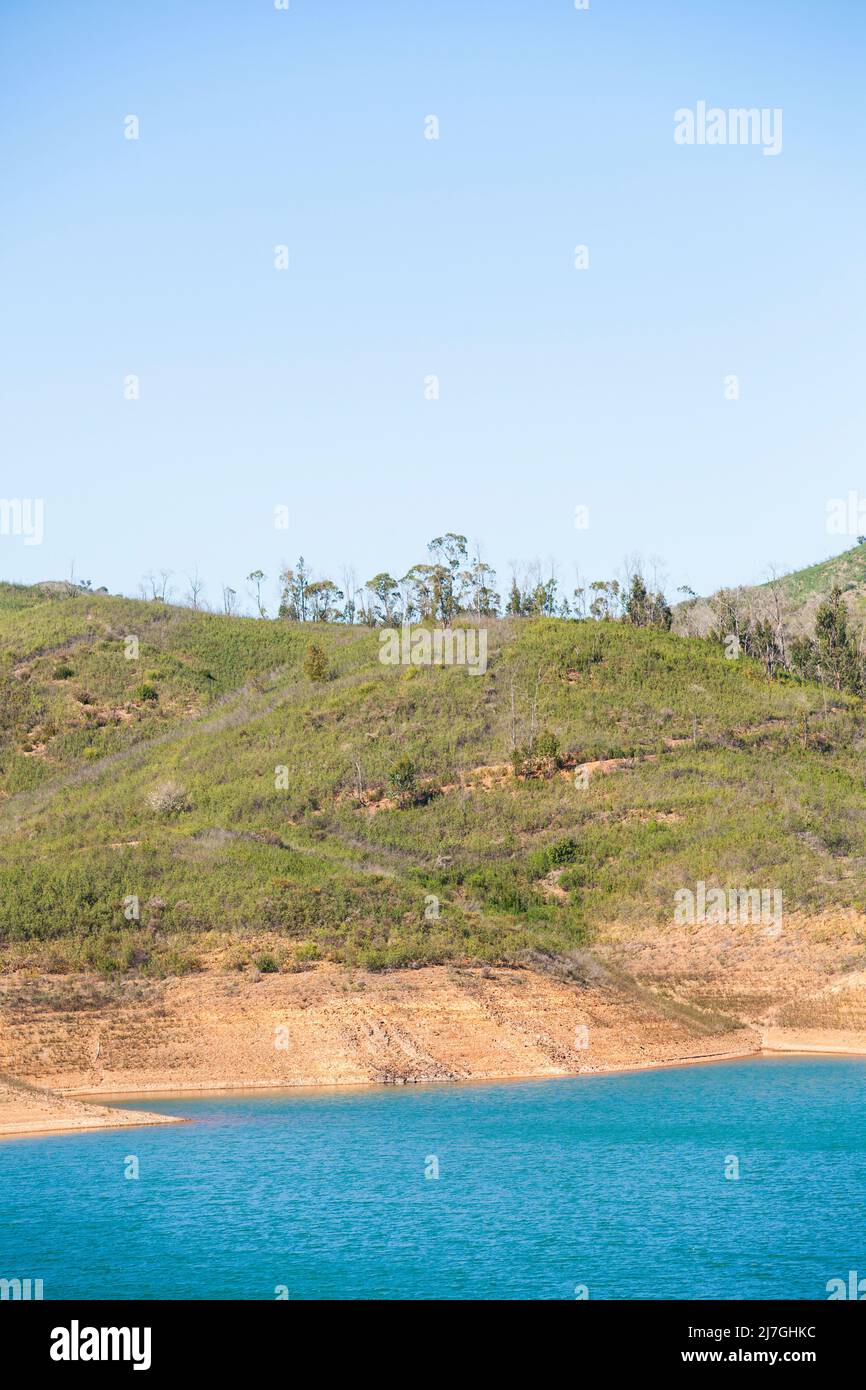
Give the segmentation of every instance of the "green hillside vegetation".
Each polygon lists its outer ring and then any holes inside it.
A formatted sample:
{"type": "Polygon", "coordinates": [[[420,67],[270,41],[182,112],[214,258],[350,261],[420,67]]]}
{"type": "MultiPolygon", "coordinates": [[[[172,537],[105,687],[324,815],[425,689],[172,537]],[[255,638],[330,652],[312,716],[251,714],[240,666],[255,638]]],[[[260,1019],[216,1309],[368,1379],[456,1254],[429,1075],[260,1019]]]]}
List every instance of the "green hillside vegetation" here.
{"type": "Polygon", "coordinates": [[[802,604],[811,598],[826,598],[834,587],[840,588],[843,593],[853,593],[861,602],[866,596],[866,543],[859,544],[837,556],[782,577],[779,582],[785,594],[793,603],[802,604]]]}
{"type": "Polygon", "coordinates": [[[856,545],[827,560],[792,573],[771,578],[761,584],[720,590],[709,598],[691,596],[673,608],[673,629],[685,635],[707,635],[724,623],[740,628],[767,623],[778,639],[782,635],[793,638],[813,635],[820,605],[838,590],[848,612],[850,624],[862,646],[866,615],[866,541],[856,545]]]}
{"type": "Polygon", "coordinates": [[[487,672],[381,664],[378,631],[364,625],[232,617],[99,594],[59,595],[0,585],[0,940],[6,967],[181,973],[217,958],[226,967],[297,970],[320,958],[377,968],[446,961],[516,961],[543,952],[568,957],[610,922],[671,922],[675,889],[692,884],[782,889],[786,912],[863,904],[866,891],[866,810],[863,703],[850,693],[781,673],[771,680],[757,660],[727,660],[720,643],[621,621],[520,617],[482,619],[488,634],[487,672]],[[583,784],[574,771],[585,762],[634,759],[583,784]],[[128,636],[139,637],[138,659],[125,657],[128,636]]]}

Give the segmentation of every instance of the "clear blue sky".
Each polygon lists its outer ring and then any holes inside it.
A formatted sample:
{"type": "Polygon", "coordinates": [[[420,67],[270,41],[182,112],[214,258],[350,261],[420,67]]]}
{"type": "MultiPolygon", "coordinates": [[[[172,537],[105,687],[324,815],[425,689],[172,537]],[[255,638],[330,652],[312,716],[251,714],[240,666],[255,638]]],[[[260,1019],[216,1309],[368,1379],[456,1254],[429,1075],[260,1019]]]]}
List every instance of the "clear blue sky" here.
{"type": "Polygon", "coordinates": [[[1,496],[45,498],[44,544],[0,535],[0,574],[22,582],[77,574],[131,594],[147,569],[201,570],[211,601],[257,566],[272,575],[301,551],[321,574],[352,562],[362,582],[383,566],[400,575],[445,528],[481,540],[505,587],[509,558],[556,557],[567,589],[576,563],[588,578],[612,576],[629,553],[661,557],[672,590],[686,581],[700,592],[816,561],[849,543],[825,532],[826,501],[865,484],[864,300],[864,0],[596,0],[582,13],[568,0],[295,0],[286,14],[267,0],[96,0],[47,5],[5,0],[0,10],[0,99],[5,169],[0,265],[3,283],[1,496]],[[757,147],[678,147],[673,139],[675,109],[709,105],[783,108],[783,152],[769,158],[757,147]],[[123,400],[124,377],[139,375],[141,400],[123,400]],[[290,270],[273,269],[274,245],[289,245],[290,270]],[[424,400],[424,376],[440,376],[440,400],[424,400]],[[590,269],[573,269],[575,244],[589,245],[590,269]],[[289,505],[290,530],[274,529],[273,508],[289,505]],[[575,505],[590,506],[589,530],[574,530],[575,505]],[[140,140],[123,138],[126,115],[139,116],[140,140]],[[726,375],[739,376],[741,399],[724,399],[726,375]],[[440,140],[424,139],[424,118],[439,118],[440,140]]]}

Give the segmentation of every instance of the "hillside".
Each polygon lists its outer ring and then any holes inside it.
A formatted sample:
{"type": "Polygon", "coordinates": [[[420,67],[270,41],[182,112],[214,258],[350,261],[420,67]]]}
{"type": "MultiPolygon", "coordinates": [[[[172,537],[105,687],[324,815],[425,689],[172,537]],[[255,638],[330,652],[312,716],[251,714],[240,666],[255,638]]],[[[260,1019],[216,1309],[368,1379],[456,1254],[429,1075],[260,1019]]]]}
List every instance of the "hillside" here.
{"type": "Polygon", "coordinates": [[[529,950],[564,952],[586,945],[606,922],[669,922],[676,888],[696,882],[779,887],[788,911],[859,905],[866,889],[861,702],[790,681],[769,681],[747,660],[731,662],[711,643],[613,623],[519,620],[490,622],[487,672],[382,665],[377,632],[365,628],[232,618],[99,595],[56,597],[5,589],[0,616],[4,700],[0,822],[0,923],[7,961],[165,972],[194,968],[210,951],[234,950],[243,964],[245,939],[269,938],[265,967],[283,969],[320,957],[374,968],[423,962],[515,959],[529,950]],[[517,778],[510,765],[512,742],[527,744],[534,728],[558,739],[560,767],[547,760],[517,778]],[[415,794],[402,805],[390,779],[403,756],[417,767],[415,794]],[[311,639],[325,651],[330,679],[318,684],[304,675],[304,654],[311,639]],[[125,659],[124,639],[139,636],[139,660],[125,659]],[[124,917],[124,901],[138,898],[139,919],[124,917]]]}
{"type": "MultiPolygon", "coordinates": [[[[838,586],[859,631],[866,619],[866,544],[859,544],[824,561],[758,585],[742,586],[735,590],[743,605],[759,619],[775,617],[777,596],[786,631],[791,635],[812,634],[818,605],[838,586]]],[[[678,604],[674,610],[674,630],[682,634],[704,636],[718,626],[711,599],[699,598],[678,604]]]]}
{"type": "Polygon", "coordinates": [[[825,597],[834,586],[838,586],[854,600],[861,601],[866,597],[866,542],[822,562],[782,577],[779,582],[787,598],[794,604],[803,605],[825,597]]]}
{"type": "Polygon", "coordinates": [[[227,617],[100,594],[68,594],[0,588],[0,1016],[0,1071],[69,1093],[279,1084],[308,1085],[545,1075],[741,1054],[762,1046],[866,1049],[866,808],[863,701],[726,657],[719,643],[616,622],[518,618],[487,621],[487,670],[475,676],[460,668],[382,664],[379,632],[369,627],[227,617]],[[677,893],[718,888],[781,895],[779,918],[678,919],[677,893]]]}

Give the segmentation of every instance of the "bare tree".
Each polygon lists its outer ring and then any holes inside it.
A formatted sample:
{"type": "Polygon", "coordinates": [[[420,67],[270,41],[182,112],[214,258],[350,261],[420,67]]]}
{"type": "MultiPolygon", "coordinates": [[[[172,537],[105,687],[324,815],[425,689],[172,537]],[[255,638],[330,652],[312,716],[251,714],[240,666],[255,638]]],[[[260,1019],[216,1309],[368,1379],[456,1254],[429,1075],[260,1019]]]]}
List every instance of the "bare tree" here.
{"type": "Polygon", "coordinates": [[[188,585],[186,597],[189,604],[195,612],[199,609],[204,587],[203,581],[200,578],[197,565],[192,575],[187,576],[188,585]]]}
{"type": "Polygon", "coordinates": [[[266,618],[267,614],[262,602],[261,595],[261,586],[266,581],[267,577],[261,569],[256,569],[247,576],[247,580],[255,585],[255,600],[260,618],[266,618]]]}
{"type": "Polygon", "coordinates": [[[233,615],[236,611],[236,591],[223,583],[222,590],[223,612],[227,615],[233,615]]]}
{"type": "Polygon", "coordinates": [[[770,594],[771,624],[774,639],[784,668],[788,670],[789,662],[786,640],[783,603],[784,594],[778,569],[775,565],[771,565],[769,569],[770,578],[767,586],[770,594]]]}
{"type": "Polygon", "coordinates": [[[587,587],[586,583],[582,582],[579,567],[575,562],[574,570],[575,584],[573,591],[575,617],[583,620],[587,617],[586,602],[587,587]]]}
{"type": "Polygon", "coordinates": [[[357,579],[355,569],[350,566],[343,566],[341,573],[341,584],[345,598],[343,614],[345,623],[354,624],[357,608],[357,579]]]}
{"type": "Polygon", "coordinates": [[[168,584],[173,572],[163,569],[156,576],[152,570],[142,576],[139,587],[139,591],[142,597],[150,601],[168,602],[174,591],[173,587],[168,584]]]}

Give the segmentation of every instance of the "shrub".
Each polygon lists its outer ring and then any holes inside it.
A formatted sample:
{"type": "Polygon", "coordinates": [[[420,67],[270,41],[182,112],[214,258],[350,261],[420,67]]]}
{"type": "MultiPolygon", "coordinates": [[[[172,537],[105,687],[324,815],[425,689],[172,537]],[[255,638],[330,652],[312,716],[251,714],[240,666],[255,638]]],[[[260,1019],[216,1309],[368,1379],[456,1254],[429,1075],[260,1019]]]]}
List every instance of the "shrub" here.
{"type": "Polygon", "coordinates": [[[314,682],[324,682],[328,680],[330,675],[327,657],[322,648],[317,643],[309,643],[306,649],[303,664],[304,672],[308,679],[314,682]]]}
{"type": "Polygon", "coordinates": [[[591,870],[586,866],[576,866],[566,870],[560,880],[560,886],[567,891],[579,890],[591,884],[591,870]]]}
{"type": "Polygon", "coordinates": [[[409,804],[414,800],[417,790],[417,770],[414,761],[407,755],[403,755],[393,766],[389,774],[389,784],[396,795],[401,804],[409,804]]]}
{"type": "Polygon", "coordinates": [[[74,670],[68,664],[59,664],[54,668],[53,675],[53,679],[58,680],[66,680],[74,675],[74,670]]]}
{"type": "Polygon", "coordinates": [[[559,757],[559,738],[550,731],[543,731],[537,735],[532,745],[532,752],[537,758],[555,760],[559,757]]]}
{"type": "Polygon", "coordinates": [[[158,784],[148,795],[146,799],[148,807],[155,813],[164,816],[177,815],[188,809],[188,803],[186,789],[179,783],[170,780],[158,784]]]}
{"type": "Polygon", "coordinates": [[[542,878],[554,868],[559,868],[573,864],[579,855],[579,846],[572,837],[564,837],[548,845],[534,850],[527,856],[526,865],[530,877],[534,879],[542,878]]]}
{"type": "Polygon", "coordinates": [[[485,903],[491,906],[509,912],[525,914],[529,906],[529,897],[514,865],[492,863],[474,871],[466,878],[467,885],[480,893],[485,903]]]}
{"type": "Polygon", "coordinates": [[[137,687],[135,694],[135,699],[142,701],[157,701],[159,697],[158,692],[155,686],[149,683],[143,683],[137,687]]]}
{"type": "Polygon", "coordinates": [[[277,973],[279,970],[279,966],[274,956],[266,951],[253,958],[253,964],[263,973],[277,973]]]}
{"type": "Polygon", "coordinates": [[[173,945],[169,945],[165,950],[151,957],[147,967],[147,973],[162,978],[181,976],[200,971],[202,967],[202,963],[194,953],[187,952],[173,945]]]}
{"type": "Polygon", "coordinates": [[[532,879],[542,878],[550,871],[551,865],[550,851],[548,847],[533,849],[528,855],[526,861],[526,868],[528,876],[532,879]]]}
{"type": "Polygon", "coordinates": [[[559,738],[550,731],[542,731],[533,738],[530,743],[514,749],[512,753],[512,763],[516,775],[526,777],[549,775],[559,766],[559,738]]]}

